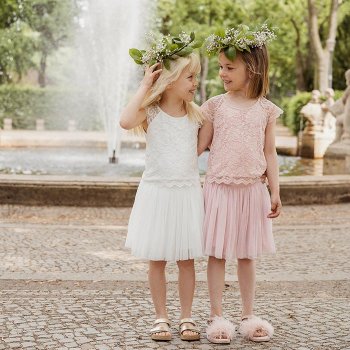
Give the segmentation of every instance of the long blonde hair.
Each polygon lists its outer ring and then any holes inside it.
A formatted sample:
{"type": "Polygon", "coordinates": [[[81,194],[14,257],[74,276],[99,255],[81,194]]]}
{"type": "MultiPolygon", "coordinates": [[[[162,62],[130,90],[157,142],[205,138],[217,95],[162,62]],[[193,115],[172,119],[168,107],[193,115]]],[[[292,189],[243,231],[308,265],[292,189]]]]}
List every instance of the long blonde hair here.
{"type": "MultiPolygon", "coordinates": [[[[170,69],[163,68],[162,72],[146,96],[142,103],[141,107],[145,109],[153,105],[158,104],[161,99],[163,93],[166,89],[168,85],[177,80],[185,68],[187,68],[195,74],[199,73],[201,69],[199,55],[192,53],[185,57],[180,57],[175,60],[170,60],[170,69]]],[[[200,110],[199,106],[192,102],[188,102],[184,101],[185,105],[186,112],[190,120],[202,124],[204,118],[200,110]]],[[[134,129],[137,134],[144,133],[144,130],[142,124],[134,129]]]]}

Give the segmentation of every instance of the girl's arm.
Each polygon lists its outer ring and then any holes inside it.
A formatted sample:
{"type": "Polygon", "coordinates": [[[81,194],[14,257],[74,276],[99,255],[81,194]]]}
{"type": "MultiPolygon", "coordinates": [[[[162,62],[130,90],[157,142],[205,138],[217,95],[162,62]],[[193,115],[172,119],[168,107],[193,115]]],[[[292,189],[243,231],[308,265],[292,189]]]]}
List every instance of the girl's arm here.
{"type": "Polygon", "coordinates": [[[271,193],[271,211],[268,215],[268,218],[275,218],[279,216],[281,211],[282,203],[281,205],[279,186],[279,170],[278,161],[275,143],[275,121],[267,124],[265,132],[265,139],[264,152],[267,163],[267,176],[270,189],[271,193]]]}
{"type": "Polygon", "coordinates": [[[150,67],[147,67],[145,71],[145,75],[135,95],[131,99],[121,113],[120,118],[120,126],[125,129],[129,130],[138,126],[146,120],[146,112],[144,108],[141,108],[143,102],[148,92],[157,78],[162,69],[155,70],[158,65],[158,63],[150,67]]]}
{"type": "Polygon", "coordinates": [[[210,145],[212,141],[213,133],[213,123],[207,120],[205,120],[202,126],[199,131],[198,140],[197,150],[198,156],[202,154],[210,145]]]}

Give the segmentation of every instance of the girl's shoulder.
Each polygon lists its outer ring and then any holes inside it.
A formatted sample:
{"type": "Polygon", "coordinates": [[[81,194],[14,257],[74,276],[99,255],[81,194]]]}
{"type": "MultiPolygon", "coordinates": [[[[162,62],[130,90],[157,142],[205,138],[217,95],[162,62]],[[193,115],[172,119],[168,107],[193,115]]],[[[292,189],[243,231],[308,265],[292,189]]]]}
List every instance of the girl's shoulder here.
{"type": "Polygon", "coordinates": [[[266,98],[265,97],[261,97],[259,100],[260,102],[260,106],[265,110],[270,113],[271,112],[278,111],[281,115],[283,112],[283,110],[275,104],[266,98]]]}
{"type": "Polygon", "coordinates": [[[265,97],[261,97],[259,100],[260,104],[259,102],[260,107],[264,110],[267,115],[268,119],[268,123],[269,123],[277,119],[283,112],[283,110],[275,104],[266,98],[265,97]]]}
{"type": "Polygon", "coordinates": [[[202,105],[202,107],[206,105],[210,105],[211,107],[215,107],[216,105],[221,104],[224,98],[225,94],[219,94],[221,95],[217,95],[210,98],[205,102],[202,105]]]}
{"type": "Polygon", "coordinates": [[[223,102],[225,94],[221,94],[212,97],[202,104],[200,108],[205,118],[211,121],[213,121],[216,112],[223,102]]]}

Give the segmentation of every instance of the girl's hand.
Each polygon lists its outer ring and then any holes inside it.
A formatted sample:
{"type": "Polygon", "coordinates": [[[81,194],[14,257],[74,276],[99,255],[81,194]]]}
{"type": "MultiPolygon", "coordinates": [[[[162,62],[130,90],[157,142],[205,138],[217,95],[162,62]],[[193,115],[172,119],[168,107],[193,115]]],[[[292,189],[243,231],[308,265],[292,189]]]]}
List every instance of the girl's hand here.
{"type": "Polygon", "coordinates": [[[279,195],[277,196],[273,196],[272,194],[271,199],[271,211],[268,215],[267,217],[270,218],[275,218],[279,216],[281,212],[282,204],[279,195]]]}
{"type": "Polygon", "coordinates": [[[146,89],[150,89],[159,76],[159,75],[162,71],[160,62],[153,65],[146,67],[145,72],[145,74],[143,80],[142,80],[140,85],[146,88],[146,89]],[[160,69],[156,69],[159,68],[160,66],[160,69]]]}

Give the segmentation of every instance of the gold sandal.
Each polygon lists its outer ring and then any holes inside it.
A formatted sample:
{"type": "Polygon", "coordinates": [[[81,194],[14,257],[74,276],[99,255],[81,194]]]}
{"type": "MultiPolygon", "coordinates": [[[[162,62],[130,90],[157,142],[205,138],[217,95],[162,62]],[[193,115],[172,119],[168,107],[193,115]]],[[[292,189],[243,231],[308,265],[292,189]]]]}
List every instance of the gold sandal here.
{"type": "Polygon", "coordinates": [[[180,335],[180,339],[186,341],[193,341],[200,340],[200,332],[192,318],[185,318],[180,320],[179,331],[180,335]],[[185,334],[183,333],[187,331],[191,331],[197,334],[185,334]]]}
{"type": "Polygon", "coordinates": [[[150,331],[151,337],[152,340],[159,341],[169,341],[172,339],[172,335],[170,331],[170,323],[168,319],[164,318],[159,318],[161,319],[156,319],[154,323],[154,329],[153,327],[150,331]],[[165,335],[163,335],[159,334],[162,333],[169,333],[165,335]]]}

